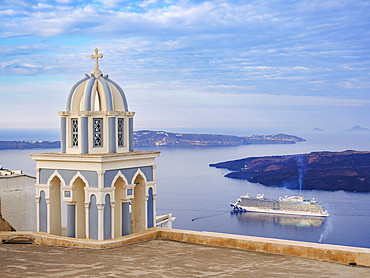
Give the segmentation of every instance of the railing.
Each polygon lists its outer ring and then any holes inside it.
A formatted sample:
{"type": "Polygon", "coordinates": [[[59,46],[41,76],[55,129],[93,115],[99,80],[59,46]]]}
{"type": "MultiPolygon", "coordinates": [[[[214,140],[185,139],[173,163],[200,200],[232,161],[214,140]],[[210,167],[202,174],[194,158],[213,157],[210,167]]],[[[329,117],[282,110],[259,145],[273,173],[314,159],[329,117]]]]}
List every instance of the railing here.
{"type": "Polygon", "coordinates": [[[161,215],[156,217],[156,225],[157,227],[168,228],[172,228],[172,223],[176,218],[177,217],[172,217],[172,213],[164,215],[161,215]]]}

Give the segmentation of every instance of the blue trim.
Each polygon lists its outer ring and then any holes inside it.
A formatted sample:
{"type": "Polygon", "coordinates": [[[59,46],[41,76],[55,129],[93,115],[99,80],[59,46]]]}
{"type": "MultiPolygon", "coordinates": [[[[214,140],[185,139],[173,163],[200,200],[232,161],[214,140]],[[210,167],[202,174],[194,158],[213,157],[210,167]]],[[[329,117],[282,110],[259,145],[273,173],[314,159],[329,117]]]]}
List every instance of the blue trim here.
{"type": "Polygon", "coordinates": [[[129,184],[130,183],[131,183],[133,177],[139,168],[142,171],[145,176],[147,181],[153,181],[153,171],[152,166],[146,166],[144,167],[139,167],[123,169],[109,170],[105,172],[104,177],[104,187],[111,187],[111,184],[115,176],[117,175],[118,171],[122,171],[121,172],[126,178],[129,184]]]}
{"type": "MultiPolygon", "coordinates": [[[[110,170],[106,171],[104,175],[104,187],[110,187],[113,180],[119,170],[124,175],[129,183],[130,183],[133,177],[139,168],[145,176],[147,181],[153,181],[153,171],[152,166],[146,166],[144,167],[139,167],[122,169],[110,170]]],[[[71,180],[76,174],[79,171],[76,170],[50,169],[45,169],[41,168],[39,172],[39,180],[40,184],[46,184],[51,175],[57,170],[64,180],[67,186],[68,186],[71,180]]],[[[86,171],[84,170],[79,172],[84,176],[89,184],[89,187],[98,188],[98,175],[96,171],[86,171]]]]}
{"type": "Polygon", "coordinates": [[[104,90],[105,94],[106,101],[107,107],[107,111],[113,111],[113,104],[111,92],[108,84],[104,78],[105,77],[100,76],[98,79],[103,85],[104,90]]]}
{"type": "Polygon", "coordinates": [[[89,208],[89,238],[92,239],[98,239],[98,211],[96,201],[96,197],[95,195],[91,195],[91,198],[89,208]]]}
{"type": "Polygon", "coordinates": [[[134,151],[133,144],[133,118],[129,118],[129,151],[132,152],[134,151]]]}
{"type": "Polygon", "coordinates": [[[80,128],[81,134],[80,140],[81,152],[83,154],[87,154],[88,152],[88,117],[81,117],[81,130],[80,128]]]}
{"type": "Polygon", "coordinates": [[[66,117],[61,117],[61,153],[66,153],[66,117]]]}
{"type": "Polygon", "coordinates": [[[104,240],[112,238],[111,237],[111,210],[110,195],[108,194],[107,193],[105,197],[104,216],[104,240]]]}
{"type": "Polygon", "coordinates": [[[95,77],[92,77],[87,84],[85,90],[84,107],[84,111],[91,111],[91,105],[92,89],[95,82],[95,77]]]}
{"type": "MultiPolygon", "coordinates": [[[[56,170],[57,170],[64,180],[67,186],[68,186],[71,180],[76,174],[79,171],[75,170],[70,170],[50,169],[40,169],[39,174],[39,178],[40,184],[47,184],[47,181],[54,172],[56,170]]],[[[89,184],[89,187],[96,188],[98,188],[98,175],[96,171],[87,171],[83,170],[85,171],[80,171],[80,172],[86,179],[89,184]]]]}
{"type": "Polygon", "coordinates": [[[39,231],[46,232],[47,232],[47,205],[45,197],[45,191],[42,190],[40,193],[39,208],[39,231]]]}
{"type": "Polygon", "coordinates": [[[148,228],[150,228],[154,226],[154,220],[153,203],[154,203],[153,199],[153,195],[152,188],[149,188],[148,192],[149,196],[147,203],[147,218],[148,228]]]}
{"type": "Polygon", "coordinates": [[[108,120],[108,127],[109,145],[109,153],[116,153],[116,118],[114,117],[109,117],[108,120]]]}
{"type": "Polygon", "coordinates": [[[75,204],[67,204],[67,237],[70,237],[75,238],[75,225],[76,221],[75,214],[76,213],[75,204]]]}
{"type": "Polygon", "coordinates": [[[89,79],[90,77],[86,74],[85,73],[85,77],[76,83],[71,89],[67,99],[66,107],[66,111],[70,111],[71,107],[71,103],[72,97],[77,87],[85,81],[89,79]]]}
{"type": "Polygon", "coordinates": [[[124,92],[120,86],[112,80],[107,77],[106,80],[114,85],[120,93],[123,101],[125,111],[128,111],[128,106],[126,98],[124,92]]]}
{"type": "MultiPolygon", "coordinates": [[[[129,210],[129,202],[122,202],[122,236],[123,236],[131,234],[131,216],[129,210]]],[[[117,203],[116,205],[118,205],[117,203]]]]}

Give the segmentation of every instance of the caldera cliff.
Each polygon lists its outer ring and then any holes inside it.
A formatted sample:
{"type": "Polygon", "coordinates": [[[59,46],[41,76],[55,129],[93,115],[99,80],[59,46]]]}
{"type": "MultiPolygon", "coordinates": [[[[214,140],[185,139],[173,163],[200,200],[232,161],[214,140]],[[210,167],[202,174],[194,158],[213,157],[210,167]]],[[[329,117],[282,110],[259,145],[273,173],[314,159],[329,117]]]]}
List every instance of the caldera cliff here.
{"type": "Polygon", "coordinates": [[[340,190],[356,192],[370,192],[370,152],[348,150],[341,152],[314,152],[307,154],[279,156],[259,157],[254,157],[218,163],[209,165],[212,167],[229,169],[233,172],[227,174],[226,177],[238,179],[245,179],[250,182],[263,184],[269,186],[285,187],[289,189],[316,190],[340,190]]]}

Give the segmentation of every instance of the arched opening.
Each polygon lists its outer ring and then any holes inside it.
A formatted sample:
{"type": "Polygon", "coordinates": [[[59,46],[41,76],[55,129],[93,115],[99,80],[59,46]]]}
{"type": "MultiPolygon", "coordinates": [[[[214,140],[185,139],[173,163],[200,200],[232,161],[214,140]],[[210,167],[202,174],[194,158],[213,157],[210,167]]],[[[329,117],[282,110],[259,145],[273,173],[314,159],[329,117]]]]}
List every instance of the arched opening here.
{"type": "Polygon", "coordinates": [[[47,205],[45,197],[45,191],[42,190],[40,193],[39,208],[39,231],[46,232],[47,232],[47,205]]]}
{"type": "Polygon", "coordinates": [[[148,228],[150,228],[154,226],[154,215],[153,198],[153,191],[151,187],[150,187],[148,191],[149,197],[148,196],[147,207],[147,218],[148,228]]]}
{"type": "Polygon", "coordinates": [[[125,191],[124,187],[127,183],[121,178],[123,177],[119,177],[114,184],[115,190],[115,196],[114,219],[114,237],[118,237],[131,234],[131,218],[129,208],[129,200],[124,199],[125,197],[125,191]]]}
{"type": "Polygon", "coordinates": [[[61,224],[61,185],[60,187],[61,182],[59,178],[55,175],[52,180],[50,182],[49,201],[50,207],[49,218],[48,216],[50,223],[50,233],[53,234],[58,235],[62,235],[61,224]]]}
{"type": "Polygon", "coordinates": [[[111,237],[111,223],[112,225],[111,218],[111,208],[110,195],[108,194],[105,195],[104,215],[104,240],[112,238],[111,237]]]}
{"type": "Polygon", "coordinates": [[[132,203],[131,210],[132,208],[131,217],[131,229],[132,233],[143,231],[146,229],[146,208],[145,204],[146,200],[145,195],[145,181],[143,177],[139,174],[136,178],[134,182],[136,186],[135,185],[134,192],[134,198],[132,199],[132,203]]]}
{"type": "Polygon", "coordinates": [[[96,200],[96,196],[95,195],[91,195],[89,209],[89,238],[92,239],[98,239],[98,212],[96,200]]]}
{"type": "Polygon", "coordinates": [[[101,101],[100,94],[97,90],[95,93],[94,100],[94,111],[102,111],[101,106],[101,101]]]}
{"type": "Polygon", "coordinates": [[[84,189],[86,185],[83,180],[79,177],[78,177],[73,181],[72,186],[75,188],[73,192],[73,198],[75,202],[75,217],[74,221],[75,225],[75,237],[80,238],[86,238],[85,217],[85,205],[84,207],[85,199],[85,194],[84,189]]]}

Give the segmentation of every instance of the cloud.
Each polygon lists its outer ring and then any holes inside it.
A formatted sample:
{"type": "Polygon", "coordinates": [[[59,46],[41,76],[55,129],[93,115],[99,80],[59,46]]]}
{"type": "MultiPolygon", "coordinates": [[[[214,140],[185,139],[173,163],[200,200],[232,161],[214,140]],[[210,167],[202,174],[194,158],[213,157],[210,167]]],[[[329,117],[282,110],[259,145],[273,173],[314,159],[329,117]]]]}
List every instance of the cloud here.
{"type": "MultiPolygon", "coordinates": [[[[261,24],[264,20],[269,21],[270,15],[266,14],[258,14],[250,4],[236,4],[224,2],[204,2],[197,4],[187,1],[183,1],[170,5],[165,5],[154,0],[149,0],[136,3],[137,7],[154,6],[148,10],[136,12],[129,6],[120,6],[128,3],[120,1],[101,1],[102,5],[97,5],[89,3],[75,6],[69,5],[61,5],[57,2],[41,3],[26,8],[19,11],[21,16],[11,17],[9,21],[1,23],[5,29],[21,35],[41,36],[45,38],[60,35],[73,34],[78,35],[82,32],[89,31],[101,36],[110,36],[122,31],[129,32],[131,27],[136,27],[133,31],[147,34],[153,31],[174,31],[178,34],[206,32],[214,32],[218,27],[229,32],[236,27],[241,27],[246,24],[258,22],[261,24]],[[110,7],[117,7],[117,9],[110,9],[110,7]],[[55,8],[50,10],[51,6],[55,8]]],[[[11,7],[3,11],[3,13],[12,11],[11,7]]]]}
{"type": "Polygon", "coordinates": [[[157,3],[157,0],[147,0],[145,1],[144,1],[138,4],[138,6],[143,7],[147,7],[149,5],[157,3]]]}
{"type": "MultiPolygon", "coordinates": [[[[46,78],[58,76],[70,86],[93,69],[93,61],[89,58],[96,46],[105,57],[98,62],[102,71],[120,84],[129,95],[135,107],[147,99],[159,101],[155,104],[164,109],[171,109],[166,103],[189,112],[192,106],[199,114],[202,109],[225,109],[231,114],[234,107],[256,111],[259,117],[262,110],[276,111],[280,109],[286,113],[300,113],[300,109],[315,111],[322,109],[349,109],[368,106],[368,92],[370,81],[369,19],[370,7],[368,1],[233,1],[147,0],[141,1],[107,0],[94,1],[80,0],[46,0],[42,1],[4,0],[0,9],[0,32],[2,55],[0,63],[0,78],[18,77],[13,87],[15,91],[22,87],[22,80],[31,77],[46,78]]],[[[55,87],[55,94],[65,94],[63,90],[55,87]]]]}

